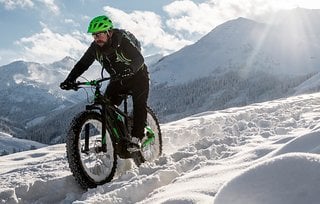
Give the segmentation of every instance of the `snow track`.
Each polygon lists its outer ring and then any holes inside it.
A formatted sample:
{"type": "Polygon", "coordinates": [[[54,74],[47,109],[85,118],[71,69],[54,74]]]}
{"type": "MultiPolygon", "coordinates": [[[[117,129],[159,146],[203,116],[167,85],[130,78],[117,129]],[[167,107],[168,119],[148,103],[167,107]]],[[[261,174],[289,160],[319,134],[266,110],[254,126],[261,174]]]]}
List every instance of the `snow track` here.
{"type": "MultiPolygon", "coordinates": [[[[65,156],[65,145],[56,145],[32,151],[18,153],[6,156],[0,157],[0,180],[1,184],[0,203],[132,203],[212,203],[218,192],[219,199],[223,201],[223,194],[219,194],[219,188],[223,193],[224,185],[241,175],[256,166],[263,166],[273,169],[272,163],[278,164],[281,156],[292,152],[309,153],[307,157],[297,154],[295,160],[300,161],[304,158],[312,158],[318,163],[317,157],[320,152],[320,94],[304,95],[242,107],[203,113],[177,121],[161,125],[163,136],[163,156],[153,163],[145,163],[138,168],[129,160],[120,160],[116,176],[112,182],[84,192],[77,184],[71,175],[65,156]]],[[[232,181],[225,192],[232,192],[232,181]]],[[[318,168],[317,164],[309,166],[318,168]]],[[[237,179],[233,183],[238,184],[237,179]]]]}

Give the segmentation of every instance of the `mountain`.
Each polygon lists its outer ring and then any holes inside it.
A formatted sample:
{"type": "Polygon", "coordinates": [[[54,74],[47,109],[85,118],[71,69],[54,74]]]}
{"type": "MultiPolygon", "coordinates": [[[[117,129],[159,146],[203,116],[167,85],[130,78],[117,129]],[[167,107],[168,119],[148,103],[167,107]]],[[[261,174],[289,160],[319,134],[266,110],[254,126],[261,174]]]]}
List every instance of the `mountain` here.
{"type": "Polygon", "coordinates": [[[36,149],[41,148],[47,146],[47,145],[39,143],[34,141],[23,139],[19,139],[11,136],[11,135],[1,132],[0,133],[0,154],[1,156],[9,154],[23,151],[36,149]]]}
{"type": "MultiPolygon", "coordinates": [[[[242,106],[250,104],[298,94],[315,92],[320,90],[320,85],[317,81],[319,76],[319,58],[314,54],[319,52],[320,47],[318,22],[319,10],[297,9],[276,14],[273,19],[272,24],[263,23],[243,18],[234,19],[218,26],[197,42],[167,56],[150,56],[146,58],[149,68],[151,80],[150,96],[148,102],[157,114],[161,123],[180,119],[195,114],[210,110],[221,110],[229,107],[242,106]],[[292,31],[289,36],[287,31],[292,31]]],[[[29,62],[15,62],[0,68],[1,79],[5,85],[0,91],[5,100],[1,100],[0,113],[3,121],[10,121],[14,124],[19,124],[19,127],[11,128],[9,134],[38,141],[42,143],[51,144],[65,142],[65,132],[73,116],[83,109],[87,93],[83,92],[65,91],[60,90],[58,86],[65,78],[76,61],[68,57],[57,62],[50,64],[41,64],[29,62]],[[12,134],[13,130],[18,132],[12,134]]],[[[86,79],[94,79],[100,76],[100,66],[95,64],[84,75],[86,79]]],[[[92,93],[88,92],[90,98],[92,93]]],[[[8,129],[7,126],[1,129],[8,129]]]]}
{"type": "MultiPolygon", "coordinates": [[[[72,104],[71,102],[64,100],[64,96],[58,88],[58,82],[61,81],[65,74],[66,68],[69,64],[65,58],[64,61],[64,67],[61,66],[47,65],[36,63],[19,61],[0,67],[0,79],[4,85],[0,89],[0,93],[2,97],[0,104],[0,113],[2,121],[10,121],[11,124],[17,124],[17,126],[10,126],[11,132],[6,132],[12,135],[21,138],[21,133],[25,131],[26,128],[36,122],[40,122],[44,118],[52,111],[72,104]]],[[[7,129],[4,127],[0,127],[1,129],[7,129]]]]}
{"type": "Polygon", "coordinates": [[[111,182],[86,191],[82,190],[73,177],[68,166],[65,150],[65,144],[53,145],[40,149],[12,154],[0,157],[0,199],[2,203],[102,203],[106,204],[135,203],[147,204],[154,203],[203,203],[226,204],[299,204],[319,204],[320,174],[320,93],[298,96],[217,111],[204,112],[181,120],[168,123],[161,125],[163,140],[163,155],[154,162],[142,164],[139,168],[134,165],[132,160],[118,160],[117,173],[111,182]]]}
{"type": "Polygon", "coordinates": [[[319,84],[313,83],[313,89],[303,89],[302,83],[309,87],[308,83],[312,83],[311,78],[319,72],[320,58],[315,55],[320,51],[319,25],[317,20],[320,16],[320,10],[295,9],[278,13],[274,16],[272,24],[262,23],[243,18],[234,19],[218,26],[197,42],[161,59],[150,69],[153,86],[150,95],[150,103],[163,121],[177,120],[183,117],[208,110],[216,110],[279,98],[297,94],[314,92],[320,90],[319,84]]]}
{"type": "Polygon", "coordinates": [[[184,83],[211,75],[216,75],[221,72],[234,71],[241,72],[242,77],[245,77],[252,72],[262,71],[268,74],[289,76],[293,75],[297,75],[319,71],[320,58],[315,54],[320,52],[320,29],[318,21],[320,14],[320,10],[295,9],[281,12],[274,16],[272,24],[260,23],[249,19],[241,18],[229,21],[218,26],[194,44],[185,47],[171,55],[165,57],[154,66],[152,70],[152,81],[156,84],[165,83],[169,85],[175,85],[184,83]]]}
{"type": "Polygon", "coordinates": [[[145,59],[145,64],[149,67],[151,67],[155,64],[161,59],[165,56],[162,54],[153,54],[155,55],[146,56],[145,59]]]}
{"type": "MultiPolygon", "coordinates": [[[[69,57],[66,57],[60,61],[49,64],[42,64],[31,62],[17,61],[4,66],[0,67],[0,79],[4,85],[0,88],[0,92],[2,99],[0,102],[0,114],[2,119],[5,120],[20,124],[24,128],[30,127],[42,121],[50,113],[63,108],[68,107],[81,101],[85,98],[83,97],[78,98],[78,93],[62,91],[59,87],[59,85],[66,77],[75,63],[75,60],[69,57]]],[[[100,69],[94,69],[89,73],[83,76],[85,77],[92,77],[90,76],[100,74],[100,69]]],[[[17,135],[14,132],[13,135],[17,135]]]]}

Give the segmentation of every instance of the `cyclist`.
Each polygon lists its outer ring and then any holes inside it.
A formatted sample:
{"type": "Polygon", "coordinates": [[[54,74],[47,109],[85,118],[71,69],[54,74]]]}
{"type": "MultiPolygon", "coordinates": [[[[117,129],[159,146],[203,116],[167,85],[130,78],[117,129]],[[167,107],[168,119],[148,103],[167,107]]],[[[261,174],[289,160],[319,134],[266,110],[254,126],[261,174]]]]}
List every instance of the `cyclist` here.
{"type": "Polygon", "coordinates": [[[137,44],[135,37],[132,37],[132,34],[124,30],[114,28],[112,21],[107,16],[103,15],[92,19],[88,27],[88,33],[92,34],[94,40],[78,62],[75,65],[65,80],[65,81],[60,84],[61,89],[67,90],[72,89],[73,85],[78,77],[84,73],[96,59],[110,75],[111,79],[105,91],[105,96],[109,98],[113,104],[120,105],[122,100],[119,94],[131,92],[132,94],[133,106],[133,117],[132,141],[128,149],[130,151],[137,151],[141,145],[141,141],[144,136],[144,128],[147,115],[147,111],[146,109],[149,90],[149,79],[147,67],[144,63],[144,59],[137,44]]]}

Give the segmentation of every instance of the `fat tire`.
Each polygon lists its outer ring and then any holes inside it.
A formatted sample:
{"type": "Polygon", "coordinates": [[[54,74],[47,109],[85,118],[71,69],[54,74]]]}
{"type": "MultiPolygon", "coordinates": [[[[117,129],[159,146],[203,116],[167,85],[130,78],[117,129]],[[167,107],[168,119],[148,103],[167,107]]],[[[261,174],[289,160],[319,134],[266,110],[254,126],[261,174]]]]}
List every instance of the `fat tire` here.
{"type": "MultiPolygon", "coordinates": [[[[101,181],[97,182],[87,174],[83,166],[81,161],[81,157],[79,149],[79,135],[81,131],[82,127],[86,121],[91,120],[97,120],[101,122],[101,114],[94,111],[84,111],[75,116],[71,124],[70,128],[68,132],[66,143],[67,159],[68,159],[69,167],[75,179],[80,185],[80,186],[85,189],[98,187],[96,186],[109,182],[112,180],[116,170],[117,162],[116,147],[115,142],[113,137],[111,137],[112,144],[114,152],[113,153],[113,165],[109,175],[101,181]]],[[[108,133],[108,127],[107,130],[108,133]]]]}
{"type": "MultiPolygon", "coordinates": [[[[156,115],[151,108],[147,106],[147,114],[150,115],[156,126],[158,132],[159,144],[159,155],[158,153],[157,158],[161,156],[162,152],[162,136],[160,126],[157,118],[156,115]]],[[[146,161],[150,161],[151,160],[146,160],[141,152],[142,151],[140,151],[132,153],[132,157],[136,165],[139,166],[146,161]]]]}

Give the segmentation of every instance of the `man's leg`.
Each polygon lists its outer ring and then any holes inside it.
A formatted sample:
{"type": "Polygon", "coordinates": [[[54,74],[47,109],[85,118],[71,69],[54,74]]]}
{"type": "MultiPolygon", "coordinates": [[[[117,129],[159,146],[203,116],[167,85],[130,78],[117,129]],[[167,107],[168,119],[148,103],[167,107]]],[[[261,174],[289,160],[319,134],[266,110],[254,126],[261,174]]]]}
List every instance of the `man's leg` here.
{"type": "Polygon", "coordinates": [[[136,79],[138,80],[134,80],[135,82],[133,90],[132,88],[133,94],[132,93],[133,105],[133,118],[134,124],[133,122],[132,136],[135,137],[139,138],[141,140],[144,136],[144,129],[147,116],[147,108],[146,110],[149,91],[149,79],[147,73],[142,73],[139,78],[136,79]]]}
{"type": "Polygon", "coordinates": [[[121,85],[118,81],[114,81],[109,83],[104,94],[104,96],[110,99],[113,104],[119,106],[121,103],[123,98],[119,97],[119,93],[120,94],[122,90],[122,86],[121,85]]]}

